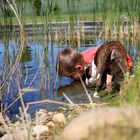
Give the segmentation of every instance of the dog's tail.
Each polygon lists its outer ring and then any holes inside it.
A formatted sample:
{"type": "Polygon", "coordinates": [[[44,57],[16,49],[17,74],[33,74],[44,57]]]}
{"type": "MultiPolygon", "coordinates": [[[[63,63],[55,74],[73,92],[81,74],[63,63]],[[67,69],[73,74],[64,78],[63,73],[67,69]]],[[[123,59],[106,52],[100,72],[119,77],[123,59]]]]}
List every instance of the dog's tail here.
{"type": "Polygon", "coordinates": [[[119,51],[118,53],[118,50],[113,49],[110,56],[110,60],[115,62],[118,67],[120,68],[124,75],[126,71],[123,66],[124,64],[122,62],[122,57],[120,53],[119,51]]]}

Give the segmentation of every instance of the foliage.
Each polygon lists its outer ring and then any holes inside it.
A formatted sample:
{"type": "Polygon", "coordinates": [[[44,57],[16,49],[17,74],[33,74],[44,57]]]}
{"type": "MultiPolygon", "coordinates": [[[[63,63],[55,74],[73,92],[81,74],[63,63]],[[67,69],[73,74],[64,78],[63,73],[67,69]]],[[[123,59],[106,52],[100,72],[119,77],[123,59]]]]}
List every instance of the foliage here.
{"type": "Polygon", "coordinates": [[[41,13],[41,3],[42,5],[41,0],[34,0],[34,7],[36,15],[39,16],[41,13]]]}
{"type": "Polygon", "coordinates": [[[7,23],[7,19],[8,21],[7,17],[9,17],[13,16],[13,14],[10,9],[9,6],[6,5],[8,5],[6,1],[7,0],[3,0],[2,2],[1,0],[0,8],[0,12],[2,16],[3,18],[4,16],[4,21],[6,25],[7,23]]]}
{"type": "Polygon", "coordinates": [[[116,98],[108,98],[108,100],[111,99],[109,102],[111,102],[111,104],[116,106],[117,105],[122,106],[131,105],[135,106],[133,105],[140,105],[140,81],[139,83],[140,79],[140,62],[138,62],[138,63],[135,67],[135,75],[129,75],[131,76],[126,75],[125,78],[125,79],[122,83],[122,87],[120,92],[114,97],[116,98]]]}
{"type": "Polygon", "coordinates": [[[60,13],[61,10],[58,4],[56,3],[54,6],[53,10],[55,15],[61,14],[60,13]]]}
{"type": "Polygon", "coordinates": [[[127,103],[134,104],[139,104],[140,102],[140,81],[139,83],[140,79],[140,63],[138,63],[135,69],[136,69],[135,75],[134,75],[125,81],[121,92],[120,95],[120,99],[125,102],[127,103]]]}

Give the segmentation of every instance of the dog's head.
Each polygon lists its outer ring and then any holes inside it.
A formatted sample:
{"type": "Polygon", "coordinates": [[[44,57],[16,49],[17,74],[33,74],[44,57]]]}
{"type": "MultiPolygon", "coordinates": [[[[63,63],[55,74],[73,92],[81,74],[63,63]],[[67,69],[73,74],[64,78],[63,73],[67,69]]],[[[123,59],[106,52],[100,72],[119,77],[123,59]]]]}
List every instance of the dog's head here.
{"type": "MultiPolygon", "coordinates": [[[[92,83],[92,85],[96,83],[97,77],[96,70],[96,66],[93,60],[90,64],[89,63],[85,70],[85,75],[84,73],[85,79],[84,80],[86,84],[87,85],[91,85],[92,83]]],[[[99,75],[98,74],[98,76],[99,76],[99,75]]]]}

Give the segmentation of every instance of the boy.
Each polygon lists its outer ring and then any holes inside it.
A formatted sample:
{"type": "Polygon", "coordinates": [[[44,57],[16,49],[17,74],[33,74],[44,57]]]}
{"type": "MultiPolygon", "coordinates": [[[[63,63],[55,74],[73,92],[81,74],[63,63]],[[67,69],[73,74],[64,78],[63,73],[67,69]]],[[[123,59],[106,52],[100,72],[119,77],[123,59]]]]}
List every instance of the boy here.
{"type": "Polygon", "coordinates": [[[132,65],[132,61],[130,57],[126,52],[122,44],[116,41],[112,41],[105,44],[100,47],[99,46],[82,52],[81,53],[69,48],[64,49],[63,51],[59,53],[57,60],[57,70],[59,75],[62,76],[67,76],[77,80],[78,80],[80,76],[85,82],[87,85],[91,83],[96,83],[97,87],[99,87],[108,91],[109,91],[113,90],[111,84],[113,80],[116,84],[116,90],[120,90],[120,86],[118,87],[117,87],[124,74],[125,73],[130,69],[132,65]]]}

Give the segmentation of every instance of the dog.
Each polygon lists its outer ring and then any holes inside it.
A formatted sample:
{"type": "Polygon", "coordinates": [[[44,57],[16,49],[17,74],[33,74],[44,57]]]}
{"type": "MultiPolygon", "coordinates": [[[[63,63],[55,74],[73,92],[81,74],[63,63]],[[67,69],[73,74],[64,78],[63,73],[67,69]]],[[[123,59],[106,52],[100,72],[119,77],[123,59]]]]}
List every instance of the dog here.
{"type": "MultiPolygon", "coordinates": [[[[103,45],[98,49],[94,58],[94,61],[90,64],[85,73],[86,77],[85,81],[87,85],[91,84],[92,83],[96,84],[97,89],[105,89],[107,85],[106,81],[107,79],[107,74],[111,75],[112,77],[113,86],[114,90],[119,91],[120,91],[121,85],[121,81],[123,80],[124,76],[125,73],[129,71],[127,60],[127,53],[124,47],[120,42],[116,41],[111,41],[103,45]]],[[[112,90],[112,87],[111,88],[112,90]]]]}
{"type": "Polygon", "coordinates": [[[127,60],[127,53],[124,47],[120,42],[116,41],[112,41],[103,45],[98,49],[94,59],[95,64],[97,68],[96,75],[97,77],[96,86],[100,88],[103,88],[104,85],[106,85],[106,80],[107,74],[111,75],[113,76],[112,80],[114,85],[114,89],[118,91],[120,90],[121,85],[120,81],[121,82],[124,77],[124,74],[129,71],[127,60]]]}

